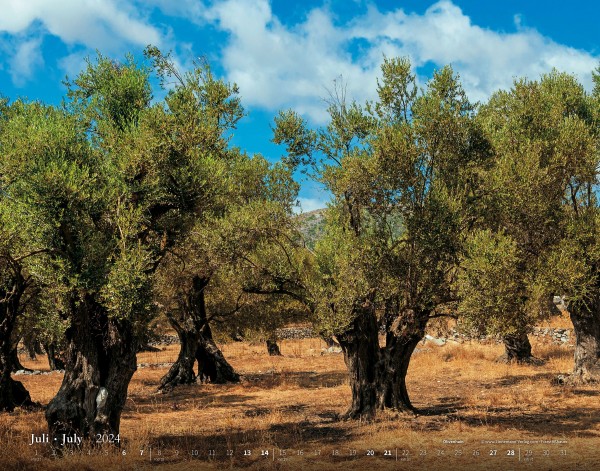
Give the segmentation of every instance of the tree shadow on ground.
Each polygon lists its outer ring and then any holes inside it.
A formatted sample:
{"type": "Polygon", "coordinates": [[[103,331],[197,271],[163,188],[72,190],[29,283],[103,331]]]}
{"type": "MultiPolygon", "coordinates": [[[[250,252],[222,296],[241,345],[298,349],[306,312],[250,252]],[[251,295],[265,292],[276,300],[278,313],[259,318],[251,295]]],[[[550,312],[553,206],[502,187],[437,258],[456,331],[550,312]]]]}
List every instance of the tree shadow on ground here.
{"type": "Polygon", "coordinates": [[[228,463],[236,469],[254,464],[260,459],[262,450],[269,450],[269,457],[274,451],[273,447],[280,449],[309,449],[325,445],[337,444],[341,445],[348,442],[351,435],[349,430],[331,425],[324,425],[320,422],[301,421],[293,424],[272,424],[264,428],[250,428],[246,429],[234,428],[218,433],[208,434],[162,435],[152,438],[148,445],[154,449],[164,449],[167,456],[169,450],[180,450],[181,459],[187,459],[193,462],[192,457],[200,461],[212,460],[221,464],[228,463]],[[244,457],[244,450],[249,450],[251,454],[244,457]],[[230,449],[232,457],[227,454],[230,449]]]}
{"type": "MultiPolygon", "coordinates": [[[[564,387],[553,384],[556,373],[540,373],[533,374],[514,374],[484,383],[475,381],[459,385],[460,377],[452,376],[431,388],[418,387],[420,401],[426,403],[426,407],[418,407],[416,416],[396,416],[392,419],[421,431],[444,431],[451,424],[457,422],[473,428],[493,428],[517,432],[555,436],[561,434],[583,437],[596,437],[600,428],[600,415],[595,407],[574,407],[568,409],[560,404],[562,393],[593,398],[600,396],[600,391],[593,389],[564,387]],[[525,382],[533,382],[536,388],[545,387],[552,388],[553,400],[558,400],[559,407],[554,408],[536,404],[526,405],[490,405],[468,402],[469,398],[453,395],[454,391],[466,391],[473,388],[501,393],[518,387],[525,382]]],[[[342,384],[346,381],[346,372],[327,372],[329,373],[273,371],[246,375],[242,383],[233,385],[199,385],[181,386],[166,394],[133,396],[125,412],[151,414],[164,408],[194,412],[211,406],[231,408],[231,413],[242,419],[235,428],[215,434],[195,437],[205,442],[204,448],[215,446],[224,447],[222,440],[242,446],[247,443],[272,443],[299,444],[312,441],[342,445],[344,441],[361,431],[341,420],[341,411],[320,409],[301,403],[281,405],[254,405],[258,392],[266,389],[289,386],[306,390],[342,384]],[[298,415],[291,422],[286,415],[298,415]],[[284,418],[279,423],[277,416],[284,418]]],[[[382,413],[375,421],[391,420],[382,413]]],[[[157,439],[170,437],[165,435],[157,439]]]]}
{"type": "MultiPolygon", "coordinates": [[[[419,418],[418,428],[433,431],[441,431],[447,427],[449,422],[458,422],[473,427],[493,427],[506,430],[514,430],[530,433],[551,435],[572,434],[582,437],[596,437],[600,435],[597,431],[600,427],[600,415],[597,408],[591,407],[551,408],[546,406],[540,407],[533,403],[530,411],[520,406],[476,406],[466,403],[464,399],[459,397],[441,397],[436,404],[418,409],[417,414],[419,418]]],[[[562,386],[551,385],[550,380],[553,374],[540,373],[536,375],[520,375],[512,377],[505,377],[493,384],[484,386],[486,390],[492,390],[496,387],[508,387],[515,386],[523,381],[532,379],[543,380],[548,380],[548,387],[556,388],[556,392],[560,393],[562,386]]],[[[600,390],[572,389],[567,392],[580,396],[596,397],[600,395],[600,390]]]]}
{"type": "Polygon", "coordinates": [[[244,381],[253,386],[261,388],[271,388],[284,385],[297,387],[305,389],[310,389],[336,387],[347,382],[347,373],[343,372],[334,372],[320,373],[313,371],[306,371],[294,372],[282,371],[280,372],[274,372],[256,373],[244,375],[244,381]]]}

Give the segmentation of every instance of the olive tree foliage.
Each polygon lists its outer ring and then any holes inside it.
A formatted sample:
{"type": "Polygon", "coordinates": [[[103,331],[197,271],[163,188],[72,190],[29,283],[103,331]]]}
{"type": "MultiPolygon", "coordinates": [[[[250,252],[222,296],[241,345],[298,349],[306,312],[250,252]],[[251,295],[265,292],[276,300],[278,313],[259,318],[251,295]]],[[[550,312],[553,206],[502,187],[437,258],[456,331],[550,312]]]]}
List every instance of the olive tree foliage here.
{"type": "MultiPolygon", "coordinates": [[[[587,95],[573,77],[565,77],[561,85],[568,90],[563,82],[572,83],[571,88],[579,91],[575,99],[571,98],[565,108],[561,129],[564,133],[564,149],[560,155],[560,161],[566,168],[568,174],[563,189],[562,199],[563,219],[560,243],[544,257],[545,283],[556,292],[566,296],[570,317],[574,327],[575,339],[574,367],[571,375],[565,379],[567,383],[578,383],[597,382],[600,376],[599,360],[600,356],[600,264],[600,229],[598,225],[600,218],[600,208],[598,202],[598,174],[600,167],[600,155],[598,151],[600,123],[600,67],[593,72],[594,88],[591,95],[587,95]]],[[[561,90],[563,96],[570,97],[565,91],[561,90]]]]}
{"type": "MultiPolygon", "coordinates": [[[[67,275],[64,264],[57,260],[57,255],[62,249],[53,245],[58,222],[47,219],[43,205],[48,202],[54,212],[64,211],[49,197],[54,185],[67,181],[73,183],[73,170],[52,159],[55,153],[68,159],[86,146],[76,138],[75,120],[58,110],[38,103],[28,103],[18,100],[9,105],[7,101],[2,103],[0,120],[0,323],[2,331],[0,338],[0,362],[2,369],[0,392],[0,401],[3,410],[11,410],[17,405],[31,404],[29,395],[23,386],[10,378],[13,359],[16,355],[17,330],[22,329],[35,309],[41,305],[43,300],[52,297],[55,309],[64,308],[64,280],[67,275]]],[[[56,316],[48,320],[48,328],[61,330],[62,320],[56,316]]],[[[74,185],[62,191],[78,191],[74,185]]]]}
{"type": "Polygon", "coordinates": [[[552,302],[553,294],[570,294],[576,300],[573,278],[582,276],[585,272],[574,268],[572,263],[579,263],[576,256],[565,264],[559,264],[557,258],[571,258],[565,245],[571,246],[575,240],[569,232],[569,207],[573,201],[572,195],[593,184],[596,148],[592,126],[593,116],[589,98],[579,83],[570,75],[554,71],[537,81],[516,80],[511,90],[496,92],[480,110],[478,118],[493,148],[494,160],[484,179],[485,197],[477,228],[472,233],[462,263],[457,285],[461,299],[459,310],[463,324],[482,333],[504,337],[509,359],[527,360],[531,349],[525,335],[534,324],[557,312],[552,302]],[[524,339],[526,348],[518,348],[519,338],[524,339]],[[511,342],[516,349],[510,352],[511,342]]]}
{"type": "Polygon", "coordinates": [[[18,323],[22,321],[27,306],[36,295],[36,283],[30,269],[33,265],[34,251],[30,241],[20,225],[19,217],[6,212],[11,206],[4,193],[0,198],[0,411],[13,411],[16,406],[31,406],[32,402],[29,394],[21,382],[13,380],[11,376],[16,348],[18,323]]]}
{"type": "Polygon", "coordinates": [[[406,375],[411,356],[430,319],[444,314],[455,299],[452,282],[463,245],[465,231],[473,222],[479,198],[479,170],[488,160],[487,145],[474,118],[474,109],[450,66],[437,71],[424,90],[417,88],[410,64],[407,59],[386,59],[382,66],[382,77],[377,86],[379,100],[364,107],[346,101],[342,93],[334,93],[329,107],[330,123],[323,129],[311,131],[297,114],[285,111],[278,116],[274,142],[286,144],[290,162],[310,164],[319,179],[334,196],[327,219],[325,235],[315,248],[316,281],[309,285],[317,317],[337,338],[343,350],[349,372],[353,398],[347,417],[372,417],[378,407],[413,411],[406,387],[406,375]],[[378,344],[378,322],[384,325],[386,336],[385,347],[378,344]]]}

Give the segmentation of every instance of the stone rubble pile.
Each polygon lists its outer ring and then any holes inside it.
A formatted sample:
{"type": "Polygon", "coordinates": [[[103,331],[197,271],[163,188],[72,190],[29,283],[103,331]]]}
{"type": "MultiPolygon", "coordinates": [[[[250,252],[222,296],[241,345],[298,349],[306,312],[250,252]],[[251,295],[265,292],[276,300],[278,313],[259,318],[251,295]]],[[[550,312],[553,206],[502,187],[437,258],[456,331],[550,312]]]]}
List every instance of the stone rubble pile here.
{"type": "Polygon", "coordinates": [[[534,327],[532,333],[532,335],[539,337],[549,337],[553,342],[558,343],[568,343],[571,341],[572,333],[572,329],[558,328],[540,328],[534,327]]]}
{"type": "Polygon", "coordinates": [[[287,327],[285,328],[276,329],[275,331],[277,338],[281,340],[304,339],[315,338],[319,335],[310,327],[287,327]]]}
{"type": "Polygon", "coordinates": [[[15,377],[17,375],[48,375],[56,373],[64,373],[64,370],[43,371],[39,370],[19,370],[14,373],[15,377]]]}

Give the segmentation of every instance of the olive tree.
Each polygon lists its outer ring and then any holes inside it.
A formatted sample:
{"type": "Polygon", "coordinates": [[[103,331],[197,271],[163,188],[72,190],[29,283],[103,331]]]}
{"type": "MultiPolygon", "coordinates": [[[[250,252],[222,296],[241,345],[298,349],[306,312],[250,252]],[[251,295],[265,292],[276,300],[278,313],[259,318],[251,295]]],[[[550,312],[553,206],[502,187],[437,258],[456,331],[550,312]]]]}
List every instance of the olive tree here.
{"type": "MultiPolygon", "coordinates": [[[[478,118],[492,146],[494,159],[484,178],[485,195],[477,229],[471,235],[458,283],[461,300],[459,308],[463,321],[481,332],[502,336],[506,346],[506,359],[531,362],[531,347],[527,339],[527,331],[537,322],[558,312],[552,301],[554,294],[570,294],[574,302],[571,308],[578,309],[578,289],[571,282],[577,270],[568,273],[575,261],[561,265],[550,260],[566,257],[573,242],[571,216],[580,202],[576,193],[592,184],[595,153],[590,102],[580,84],[570,75],[554,71],[537,81],[517,79],[510,90],[497,92],[480,109],[478,118]]],[[[590,228],[587,221],[582,227],[590,228]]]]}
{"type": "Polygon", "coordinates": [[[281,113],[277,122],[275,141],[286,144],[290,161],[312,164],[317,177],[334,195],[324,237],[315,247],[318,276],[312,290],[317,315],[330,332],[335,334],[342,348],[350,378],[352,403],[346,417],[373,417],[377,408],[391,408],[402,411],[414,410],[406,389],[406,376],[413,350],[423,337],[429,319],[447,314],[447,306],[456,300],[451,281],[457,266],[465,231],[475,216],[471,213],[478,196],[477,169],[487,160],[487,146],[473,118],[474,110],[450,66],[437,71],[424,90],[418,91],[409,61],[402,59],[386,59],[382,66],[382,79],[377,88],[379,100],[363,108],[355,103],[347,103],[342,93],[334,93],[329,109],[330,125],[318,131],[310,131],[303,120],[293,112],[281,113]],[[386,345],[380,346],[378,336],[378,319],[385,325],[386,345]]]}
{"type": "MultiPolygon", "coordinates": [[[[47,407],[46,416],[52,437],[62,433],[92,438],[96,434],[118,435],[121,412],[126,401],[128,384],[136,368],[137,340],[153,312],[152,293],[153,277],[166,252],[187,234],[197,218],[220,191],[227,160],[233,155],[228,146],[227,133],[242,115],[236,88],[214,78],[206,64],[200,63],[168,90],[163,100],[153,102],[150,75],[152,68],[127,57],[123,63],[99,55],[95,63],[91,60],[75,80],[68,82],[67,100],[62,108],[28,105],[18,118],[9,120],[3,128],[3,159],[0,174],[11,181],[7,191],[21,211],[31,213],[48,232],[42,248],[50,254],[50,263],[57,267],[64,303],[58,307],[68,323],[66,330],[66,370],[60,390],[47,407]]],[[[167,87],[169,59],[154,48],[147,48],[147,57],[167,87]]]]}

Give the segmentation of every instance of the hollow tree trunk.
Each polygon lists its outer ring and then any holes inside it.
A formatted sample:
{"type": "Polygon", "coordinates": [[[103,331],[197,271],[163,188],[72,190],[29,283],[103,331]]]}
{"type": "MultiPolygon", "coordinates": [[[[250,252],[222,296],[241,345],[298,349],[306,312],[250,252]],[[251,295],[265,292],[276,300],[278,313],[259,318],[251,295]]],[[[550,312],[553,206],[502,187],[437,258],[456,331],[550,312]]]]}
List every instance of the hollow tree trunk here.
{"type": "Polygon", "coordinates": [[[381,359],[378,370],[377,405],[379,409],[391,409],[404,412],[415,412],[407,391],[406,378],[408,369],[412,355],[416,347],[425,335],[425,328],[428,318],[428,313],[422,312],[416,313],[412,310],[405,310],[394,319],[390,321],[386,327],[386,346],[381,349],[381,359]]]}
{"type": "Polygon", "coordinates": [[[267,339],[266,342],[267,350],[269,355],[272,356],[280,356],[282,355],[279,347],[277,343],[277,340],[273,339],[267,339]]]}
{"type": "Polygon", "coordinates": [[[181,346],[178,358],[169,371],[161,380],[159,390],[168,391],[180,384],[190,384],[197,380],[214,383],[239,382],[239,376],[228,363],[219,349],[213,341],[212,334],[207,318],[204,294],[204,290],[210,279],[195,276],[192,283],[185,305],[181,307],[182,319],[176,319],[173,315],[168,316],[171,324],[177,332],[179,337],[181,346]],[[194,372],[194,364],[198,360],[198,376],[194,372]]]}
{"type": "Polygon", "coordinates": [[[220,350],[214,342],[211,329],[206,317],[206,312],[203,307],[203,312],[204,320],[200,335],[198,347],[196,351],[196,358],[198,362],[198,377],[203,382],[209,382],[219,384],[230,382],[239,382],[240,377],[233,368],[227,361],[220,350]]]}
{"type": "Polygon", "coordinates": [[[599,299],[591,305],[589,310],[579,303],[569,306],[570,316],[574,327],[575,337],[574,368],[572,374],[567,381],[571,383],[586,383],[598,381],[600,378],[600,318],[599,299]]]}
{"type": "Polygon", "coordinates": [[[532,348],[526,332],[522,331],[511,335],[507,335],[502,338],[505,349],[505,353],[497,359],[498,362],[509,363],[514,361],[518,363],[534,363],[535,359],[531,352],[532,348]]]}
{"type": "Polygon", "coordinates": [[[351,406],[344,416],[348,419],[359,419],[363,418],[369,420],[375,416],[376,404],[376,371],[379,355],[378,329],[374,312],[370,309],[363,309],[356,313],[356,317],[348,329],[342,334],[337,336],[349,374],[349,379],[352,395],[351,406]]]}
{"type": "Polygon", "coordinates": [[[11,374],[14,364],[14,357],[16,350],[12,337],[19,311],[20,300],[25,288],[25,281],[20,274],[15,277],[14,284],[11,291],[1,292],[0,296],[3,300],[0,304],[0,411],[13,411],[15,407],[32,405],[32,401],[28,392],[21,382],[12,379],[11,374]]]}
{"type": "Polygon", "coordinates": [[[136,369],[136,344],[133,327],[129,321],[108,318],[104,309],[96,303],[91,296],[87,295],[82,299],[71,303],[71,324],[65,335],[67,343],[65,373],[61,387],[46,409],[46,419],[48,423],[51,444],[55,436],[62,443],[62,434],[72,437],[76,436],[94,441],[97,434],[111,434],[115,437],[119,432],[121,414],[127,398],[127,389],[132,376],[136,369]]]}
{"type": "Polygon", "coordinates": [[[50,370],[52,371],[61,370],[65,370],[65,364],[63,360],[58,356],[56,343],[51,342],[43,345],[44,349],[46,352],[49,364],[50,370]]]}

